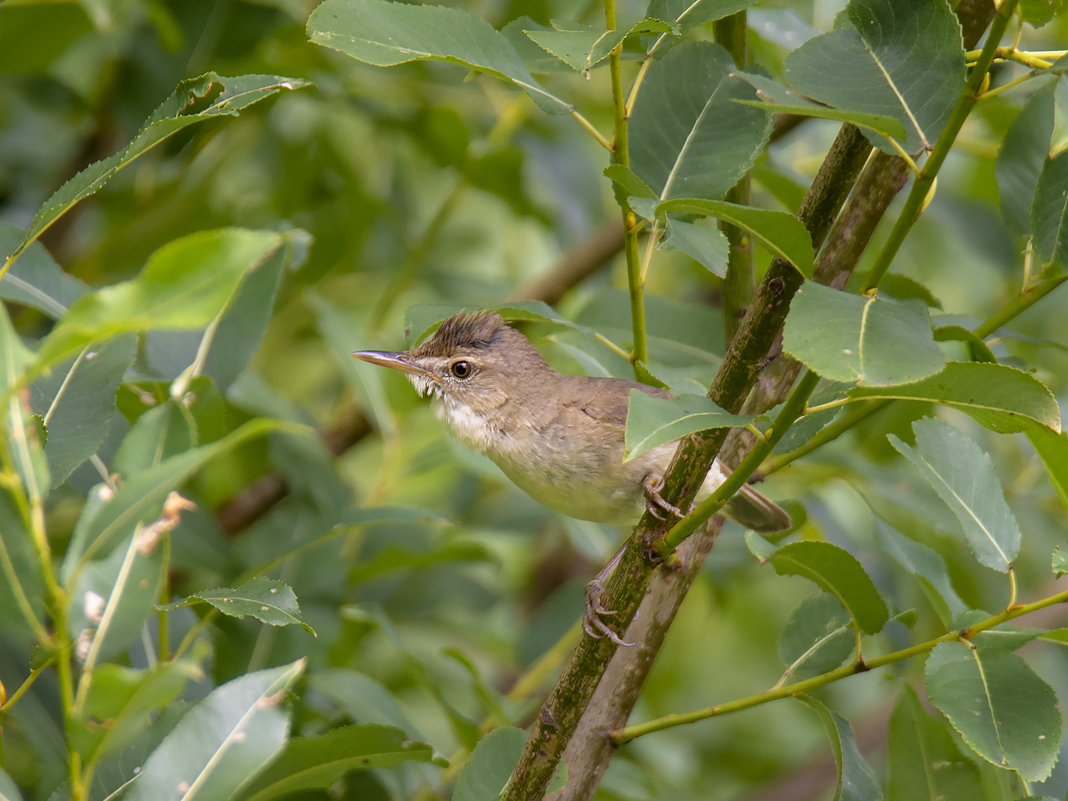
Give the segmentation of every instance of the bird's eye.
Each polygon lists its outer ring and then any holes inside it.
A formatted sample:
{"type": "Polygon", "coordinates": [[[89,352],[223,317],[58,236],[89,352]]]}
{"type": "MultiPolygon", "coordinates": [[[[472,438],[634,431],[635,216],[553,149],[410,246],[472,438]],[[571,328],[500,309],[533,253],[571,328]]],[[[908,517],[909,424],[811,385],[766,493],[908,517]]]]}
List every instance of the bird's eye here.
{"type": "Polygon", "coordinates": [[[450,371],[453,376],[460,379],[467,379],[473,372],[473,367],[471,363],[465,360],[458,360],[450,364],[450,371]]]}

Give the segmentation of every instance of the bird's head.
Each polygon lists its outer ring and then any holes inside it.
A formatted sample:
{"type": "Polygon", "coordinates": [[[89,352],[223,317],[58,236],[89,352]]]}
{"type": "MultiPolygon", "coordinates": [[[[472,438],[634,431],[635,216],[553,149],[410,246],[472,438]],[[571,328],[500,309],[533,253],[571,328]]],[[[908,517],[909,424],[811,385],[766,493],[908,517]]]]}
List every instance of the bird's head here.
{"type": "Polygon", "coordinates": [[[405,374],[420,394],[440,398],[446,407],[463,408],[484,415],[502,406],[518,394],[536,393],[539,379],[552,374],[552,370],[529,341],[494,312],[460,313],[445,320],[431,337],[413,350],[404,352],[356,351],[352,355],[361,360],[399,370],[405,374]]]}

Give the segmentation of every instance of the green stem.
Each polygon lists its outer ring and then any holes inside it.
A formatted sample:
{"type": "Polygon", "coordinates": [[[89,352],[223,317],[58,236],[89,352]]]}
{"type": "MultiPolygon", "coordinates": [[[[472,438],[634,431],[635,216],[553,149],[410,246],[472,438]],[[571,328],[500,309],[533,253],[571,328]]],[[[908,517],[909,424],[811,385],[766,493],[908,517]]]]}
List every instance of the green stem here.
{"type": "Polygon", "coordinates": [[[1045,280],[1024,289],[1000,310],[985,320],[972,330],[976,336],[984,339],[1005,325],[1058,287],[1068,279],[1068,274],[1045,280]]]}
{"type": "MultiPolygon", "coordinates": [[[[159,599],[160,606],[165,606],[170,600],[170,588],[169,581],[171,546],[170,532],[165,531],[162,536],[162,560],[159,599]]],[[[169,643],[169,621],[168,612],[162,608],[158,614],[158,658],[160,662],[165,662],[170,658],[169,643]]]]}
{"type": "Polygon", "coordinates": [[[794,461],[814,451],[837,438],[890,403],[890,399],[870,402],[860,407],[852,409],[840,418],[821,429],[803,445],[792,451],[769,460],[760,467],[761,472],[767,475],[782,469],[794,461]]]}
{"type": "Polygon", "coordinates": [[[669,530],[666,536],[656,543],[657,549],[664,558],[668,557],[681,542],[721,509],[728,500],[738,492],[771,451],[782,436],[804,411],[806,402],[820,380],[817,374],[809,370],[803,375],[784,403],[774,421],[772,427],[747,454],[722,484],[690,513],[669,530]]]}
{"type": "MultiPolygon", "coordinates": [[[[724,323],[727,342],[734,335],[755,292],[756,282],[752,243],[749,233],[721,220],[718,226],[728,240],[728,258],[723,290],[724,323]]],[[[728,51],[739,69],[745,69],[748,62],[747,33],[747,14],[744,10],[713,22],[714,39],[728,51]]],[[[738,183],[729,190],[725,198],[729,202],[749,206],[751,191],[751,176],[747,172],[738,183]]]]}
{"type": "MultiPolygon", "coordinates": [[[[54,654],[64,723],[69,730],[72,722],[74,690],[71,645],[68,633],[68,596],[57,580],[52,565],[52,555],[45,522],[43,494],[47,489],[39,486],[35,469],[35,444],[31,439],[33,429],[27,425],[29,410],[25,408],[21,394],[9,395],[7,420],[9,433],[14,452],[4,448],[2,452],[4,471],[14,475],[21,475],[21,483],[15,485],[12,496],[20,510],[23,521],[31,534],[53,621],[54,635],[45,635],[39,638],[42,645],[51,647],[54,654]]],[[[80,755],[72,749],[69,754],[69,774],[72,800],[79,801],[85,797],[86,789],[83,782],[80,755]]]]}
{"type": "Polygon", "coordinates": [[[627,209],[623,209],[625,231],[624,252],[626,260],[633,338],[631,357],[633,363],[647,363],[648,359],[646,324],[644,310],[644,284],[641,273],[641,261],[637,233],[635,227],[635,215],[627,209]]]}
{"type": "Polygon", "coordinates": [[[878,668],[929,652],[940,643],[972,639],[975,635],[1008,621],[1056,604],[1068,602],[1068,590],[1029,604],[1009,607],[1002,612],[959,631],[950,631],[936,638],[865,661],[858,661],[820,675],[789,684],[730,702],[685,713],[668,715],[645,723],[626,727],[610,734],[612,741],[619,746],[647,734],[758,706],[768,702],[807,693],[844,678],[878,668]]]}
{"type": "Polygon", "coordinates": [[[7,712],[18,700],[34,683],[43,672],[54,664],[55,658],[53,654],[42,664],[32,669],[29,675],[15,691],[4,702],[0,709],[0,714],[7,712]]]}
{"type": "Polygon", "coordinates": [[[876,288],[895,257],[909,232],[926,205],[938,173],[953,145],[960,130],[981,94],[981,87],[998,48],[998,44],[1011,19],[1017,0],[1004,0],[997,9],[987,35],[987,40],[943,129],[931,153],[916,178],[886,243],[880,252],[865,279],[861,293],[876,288]]]}
{"type": "Polygon", "coordinates": [[[22,251],[22,248],[5,257],[2,267],[0,265],[0,279],[1,281],[22,251]]]}
{"type": "MultiPolygon", "coordinates": [[[[648,361],[646,326],[644,308],[644,286],[638,242],[638,222],[632,210],[624,203],[621,207],[624,229],[624,252],[626,261],[632,325],[633,343],[631,360],[635,363],[648,361]]],[[[609,66],[613,112],[614,135],[612,144],[613,162],[629,169],[629,145],[628,110],[623,90],[621,68],[621,58],[622,42],[609,54],[609,66]]],[[[616,15],[615,0],[604,0],[605,23],[608,30],[616,30],[616,15]]]]}

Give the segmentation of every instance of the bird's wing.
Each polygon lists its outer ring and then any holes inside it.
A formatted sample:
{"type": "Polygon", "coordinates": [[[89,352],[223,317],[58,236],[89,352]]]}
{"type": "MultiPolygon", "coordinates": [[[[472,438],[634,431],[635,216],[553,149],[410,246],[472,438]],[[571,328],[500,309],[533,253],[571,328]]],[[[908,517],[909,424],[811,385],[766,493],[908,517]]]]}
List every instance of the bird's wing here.
{"type": "Polygon", "coordinates": [[[670,392],[633,381],[623,379],[607,378],[578,377],[584,379],[573,384],[574,396],[571,406],[604,425],[623,430],[625,426],[631,389],[636,389],[657,397],[670,397],[670,392]]]}

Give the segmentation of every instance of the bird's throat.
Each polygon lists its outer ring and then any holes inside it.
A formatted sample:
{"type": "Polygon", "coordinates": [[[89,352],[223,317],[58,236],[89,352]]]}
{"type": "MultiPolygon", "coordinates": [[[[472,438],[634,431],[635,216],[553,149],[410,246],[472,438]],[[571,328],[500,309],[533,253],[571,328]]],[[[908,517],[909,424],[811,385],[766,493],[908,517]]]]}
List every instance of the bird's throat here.
{"type": "Polygon", "coordinates": [[[463,403],[459,403],[444,393],[434,404],[436,416],[445,423],[459,440],[469,447],[482,453],[492,456],[500,450],[505,441],[502,436],[503,432],[484,414],[463,403]]]}

